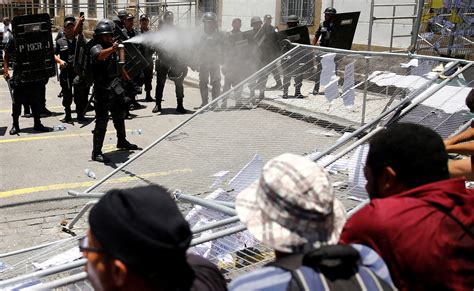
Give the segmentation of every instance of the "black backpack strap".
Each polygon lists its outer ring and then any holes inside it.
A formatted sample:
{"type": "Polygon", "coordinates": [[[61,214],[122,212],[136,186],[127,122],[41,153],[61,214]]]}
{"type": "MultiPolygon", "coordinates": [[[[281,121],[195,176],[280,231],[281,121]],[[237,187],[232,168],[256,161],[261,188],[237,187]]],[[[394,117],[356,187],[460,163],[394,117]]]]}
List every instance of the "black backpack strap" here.
{"type": "Polygon", "coordinates": [[[315,272],[320,274],[326,285],[329,290],[366,290],[370,284],[374,284],[378,290],[393,290],[393,287],[380,278],[370,269],[360,265],[360,256],[359,251],[348,245],[326,245],[305,255],[303,261],[303,265],[313,268],[315,272]],[[366,276],[365,281],[362,277],[363,273],[371,277],[366,276]]]}
{"type": "Polygon", "coordinates": [[[474,239],[474,234],[472,230],[471,230],[464,224],[452,214],[450,210],[443,206],[439,204],[432,202],[428,202],[429,205],[435,208],[449,217],[459,225],[471,238],[472,239],[474,239]]]}

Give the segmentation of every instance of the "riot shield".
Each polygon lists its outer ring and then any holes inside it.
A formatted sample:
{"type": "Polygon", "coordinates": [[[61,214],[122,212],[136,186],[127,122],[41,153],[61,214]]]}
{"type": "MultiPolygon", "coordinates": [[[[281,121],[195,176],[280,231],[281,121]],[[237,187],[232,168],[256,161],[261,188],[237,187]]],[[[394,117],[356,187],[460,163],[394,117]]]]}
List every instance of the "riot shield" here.
{"type": "Polygon", "coordinates": [[[80,35],[77,40],[75,55],[74,62],[74,69],[77,75],[83,80],[90,86],[92,86],[93,81],[91,68],[90,67],[91,62],[90,57],[90,50],[94,44],[93,40],[87,42],[87,41],[83,35],[80,35]]]}
{"type": "Polygon", "coordinates": [[[309,45],[310,44],[310,40],[309,31],[307,27],[308,26],[298,26],[292,28],[280,31],[277,33],[279,42],[281,44],[284,39],[288,40],[293,43],[305,44],[309,45]]]}
{"type": "Polygon", "coordinates": [[[39,81],[48,79],[56,74],[56,64],[54,58],[54,51],[51,30],[51,23],[49,14],[41,14],[17,16],[13,18],[12,23],[13,33],[15,45],[15,62],[16,64],[14,72],[15,78],[21,82],[39,81]]]}
{"type": "Polygon", "coordinates": [[[342,13],[334,15],[333,26],[331,30],[331,34],[329,42],[329,47],[351,50],[351,48],[357,25],[360,14],[360,12],[350,12],[346,13],[342,13]]]}
{"type": "MultiPolygon", "coordinates": [[[[305,77],[311,74],[313,70],[313,64],[311,61],[313,57],[313,53],[311,49],[307,48],[303,49],[300,49],[295,52],[291,53],[282,61],[282,65],[283,71],[285,75],[294,76],[302,75],[305,77]]],[[[309,31],[307,26],[298,26],[289,29],[278,32],[278,39],[283,51],[285,52],[290,50],[295,46],[291,43],[310,44],[309,31]]]]}
{"type": "Polygon", "coordinates": [[[124,68],[128,74],[128,76],[132,79],[140,75],[143,70],[150,65],[146,59],[141,53],[137,45],[133,43],[123,43],[125,50],[126,59],[125,61],[124,68]]]}

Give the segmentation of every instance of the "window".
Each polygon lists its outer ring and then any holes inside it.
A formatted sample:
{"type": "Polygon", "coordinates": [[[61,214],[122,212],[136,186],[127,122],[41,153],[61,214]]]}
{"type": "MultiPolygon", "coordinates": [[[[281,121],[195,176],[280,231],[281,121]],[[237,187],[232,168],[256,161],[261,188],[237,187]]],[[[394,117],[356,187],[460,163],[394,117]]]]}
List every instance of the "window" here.
{"type": "Polygon", "coordinates": [[[79,14],[79,0],[73,0],[72,3],[72,14],[77,15],[79,14]]]}
{"type": "Polygon", "coordinates": [[[150,18],[150,16],[158,16],[160,13],[160,6],[158,5],[156,5],[156,0],[146,0],[147,4],[147,8],[146,12],[150,18]],[[151,4],[148,4],[149,3],[151,4]]]}
{"type": "Polygon", "coordinates": [[[114,0],[106,0],[107,2],[107,13],[109,18],[110,18],[116,15],[114,9],[117,9],[118,10],[116,6],[116,1],[114,0]]]}
{"type": "Polygon", "coordinates": [[[90,18],[96,18],[97,16],[97,4],[96,0],[88,0],[88,8],[87,17],[90,18]]]}
{"type": "Polygon", "coordinates": [[[315,1],[313,0],[281,0],[281,19],[285,24],[289,15],[297,15],[300,19],[300,24],[310,25],[314,24],[314,13],[315,5],[314,7],[315,1]]]}
{"type": "Polygon", "coordinates": [[[217,0],[199,0],[199,9],[201,14],[207,12],[213,12],[217,14],[218,13],[217,0]]]}

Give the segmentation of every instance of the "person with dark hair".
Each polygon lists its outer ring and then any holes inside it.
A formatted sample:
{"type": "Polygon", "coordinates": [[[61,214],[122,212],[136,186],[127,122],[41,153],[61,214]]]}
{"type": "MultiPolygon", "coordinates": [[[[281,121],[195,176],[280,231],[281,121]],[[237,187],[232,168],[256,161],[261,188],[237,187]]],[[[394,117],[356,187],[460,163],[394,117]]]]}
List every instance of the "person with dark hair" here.
{"type": "Polygon", "coordinates": [[[226,282],[215,266],[205,259],[196,255],[186,253],[192,239],[192,235],[189,225],[182,215],[167,189],[156,185],[128,189],[114,190],[107,192],[91,210],[89,216],[90,227],[85,238],[80,240],[79,249],[87,260],[86,270],[90,282],[95,290],[226,290],[226,282]]]}
{"type": "Polygon", "coordinates": [[[474,285],[474,218],[472,214],[474,203],[474,196],[471,190],[466,190],[464,178],[450,179],[447,164],[448,157],[441,137],[431,129],[416,124],[398,123],[376,134],[370,141],[370,147],[364,171],[367,182],[366,186],[371,202],[353,215],[344,226],[340,239],[341,243],[359,243],[373,248],[386,261],[397,288],[401,290],[458,290],[471,289],[474,285]]]}
{"type": "MultiPolygon", "coordinates": [[[[260,179],[237,195],[235,209],[241,221],[252,235],[264,245],[274,249],[276,260],[259,270],[255,270],[233,280],[229,287],[230,290],[270,290],[274,291],[295,290],[394,290],[387,267],[381,258],[370,248],[360,245],[345,246],[337,244],[339,236],[346,219],[346,215],[343,205],[336,197],[328,175],[324,169],[306,157],[287,153],[271,159],[263,168],[260,179]]],[[[246,261],[251,261],[256,255],[252,255],[246,261]]]]}
{"type": "MultiPolygon", "coordinates": [[[[62,103],[65,109],[65,117],[60,121],[68,123],[72,123],[71,108],[72,101],[74,100],[76,107],[77,120],[83,122],[88,120],[84,117],[84,113],[87,102],[88,91],[82,94],[78,94],[80,91],[74,82],[77,75],[74,69],[75,57],[78,42],[76,37],[78,33],[76,31],[77,24],[75,18],[70,18],[64,21],[64,36],[60,38],[56,41],[55,54],[56,55],[55,60],[60,66],[60,83],[63,99],[62,103]],[[74,88],[74,95],[73,92],[73,86],[74,88]]],[[[84,21],[84,17],[80,17],[78,23],[79,21],[81,28],[84,21]]]]}
{"type": "MultiPolygon", "coordinates": [[[[472,157],[464,159],[458,160],[450,160],[448,163],[449,170],[451,177],[460,177],[465,176],[469,181],[474,179],[473,165],[472,167],[473,162],[472,155],[474,155],[474,120],[470,127],[464,131],[456,135],[445,140],[444,142],[448,153],[453,153],[471,156],[472,157]]],[[[474,113],[474,89],[471,90],[466,98],[465,102],[471,113],[474,113]]]]}

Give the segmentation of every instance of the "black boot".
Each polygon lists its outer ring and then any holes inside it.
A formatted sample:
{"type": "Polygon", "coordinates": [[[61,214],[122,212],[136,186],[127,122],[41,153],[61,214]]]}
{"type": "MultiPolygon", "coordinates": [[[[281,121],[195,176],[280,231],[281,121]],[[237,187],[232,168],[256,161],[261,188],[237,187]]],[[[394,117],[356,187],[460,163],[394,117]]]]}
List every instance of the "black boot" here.
{"type": "Polygon", "coordinates": [[[18,123],[13,123],[12,127],[9,132],[10,135],[17,135],[21,130],[18,123]]]}
{"type": "Polygon", "coordinates": [[[35,117],[34,123],[34,127],[32,128],[36,131],[41,132],[47,132],[52,131],[52,129],[47,127],[46,127],[41,123],[40,118],[35,117]]]}
{"type": "Polygon", "coordinates": [[[139,150],[140,148],[136,145],[129,142],[125,139],[118,142],[116,146],[118,149],[129,150],[139,150]]]}
{"type": "Polygon", "coordinates": [[[187,110],[184,108],[183,103],[183,99],[177,99],[177,106],[176,111],[180,113],[185,114],[187,113],[187,110]]]}
{"type": "Polygon", "coordinates": [[[48,132],[52,131],[52,129],[44,126],[43,124],[39,123],[37,124],[35,124],[33,128],[35,131],[42,132],[48,132]]]}
{"type": "Polygon", "coordinates": [[[145,102],[152,102],[156,100],[152,98],[149,90],[148,92],[147,90],[146,95],[145,102]]]}
{"type": "Polygon", "coordinates": [[[131,150],[136,150],[140,149],[138,146],[127,141],[126,138],[125,124],[124,120],[114,120],[114,126],[117,132],[117,141],[118,141],[116,146],[118,149],[131,150]]]}
{"type": "Polygon", "coordinates": [[[153,108],[152,113],[155,113],[162,112],[161,102],[156,103],[156,106],[153,108]]]}
{"type": "Polygon", "coordinates": [[[103,162],[101,163],[106,163],[110,162],[110,159],[103,154],[101,150],[103,145],[103,143],[105,136],[105,130],[103,131],[94,130],[93,133],[93,149],[91,159],[94,161],[103,162]]]}
{"type": "Polygon", "coordinates": [[[288,97],[288,88],[286,87],[284,88],[283,89],[283,93],[282,97],[283,99],[287,99],[288,97]]]}
{"type": "Polygon", "coordinates": [[[295,98],[305,98],[304,94],[303,96],[299,88],[296,88],[295,91],[295,98]]]}
{"type": "Polygon", "coordinates": [[[110,159],[101,152],[95,153],[97,152],[92,152],[91,159],[91,160],[103,163],[109,163],[110,161],[110,159]]]}
{"type": "Polygon", "coordinates": [[[69,108],[65,108],[65,117],[59,121],[66,123],[72,123],[71,109],[69,108]]]}

